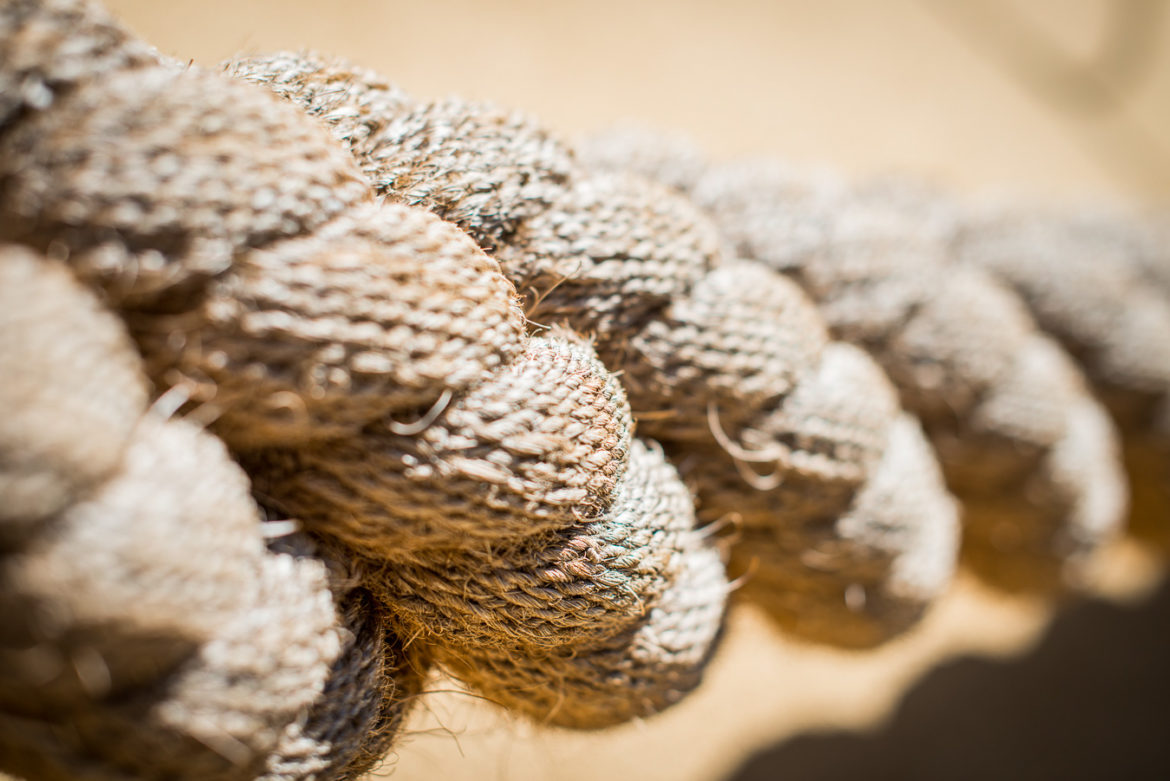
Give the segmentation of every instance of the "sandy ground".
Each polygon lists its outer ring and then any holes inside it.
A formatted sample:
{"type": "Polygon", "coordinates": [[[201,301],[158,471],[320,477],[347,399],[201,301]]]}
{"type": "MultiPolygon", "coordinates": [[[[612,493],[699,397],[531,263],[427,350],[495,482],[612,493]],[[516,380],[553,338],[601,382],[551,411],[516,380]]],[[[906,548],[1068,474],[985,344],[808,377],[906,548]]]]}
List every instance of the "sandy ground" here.
{"type": "MultiPolygon", "coordinates": [[[[1170,19],[1138,17],[1116,53],[1091,66],[1122,3],[1046,0],[951,3],[927,0],[780,2],[529,2],[310,0],[109,0],[109,5],[138,32],[170,54],[210,65],[237,52],[310,48],[346,55],[385,73],[420,97],[459,94],[525,108],[568,137],[629,118],[689,132],[716,158],[758,152],[821,163],[858,175],[893,170],[926,175],[963,190],[1012,189],[1046,196],[1099,195],[1142,201],[1170,199],[1170,68],[1170,19]],[[1075,71],[1071,92],[1048,49],[1087,65],[1075,71]],[[1150,36],[1152,60],[1141,63],[1142,35],[1150,36]]],[[[791,644],[752,611],[739,611],[704,687],[685,704],[656,719],[593,736],[538,730],[462,693],[427,694],[386,772],[398,779],[714,779],[724,777],[754,749],[811,726],[873,726],[908,684],[940,659],[961,650],[1011,655],[1035,642],[1052,614],[1048,606],[996,596],[963,579],[917,632],[877,653],[851,655],[791,644]]],[[[1143,592],[1156,577],[1157,565],[1146,552],[1122,545],[1103,568],[1100,589],[1121,598],[1143,592]]]]}
{"type": "MultiPolygon", "coordinates": [[[[1053,103],[1011,56],[998,53],[1006,30],[1026,30],[1074,58],[1088,60],[1109,27],[1111,0],[882,0],[821,0],[817,2],[569,0],[565,2],[445,0],[406,3],[395,0],[110,0],[109,5],[142,34],[168,52],[209,65],[240,51],[311,48],[346,55],[381,71],[418,96],[464,95],[524,108],[570,136],[629,116],[692,133],[714,156],[754,152],[825,162],[847,171],[901,170],[935,175],[961,186],[1004,186],[1046,193],[1087,192],[1170,197],[1170,60],[1163,45],[1137,79],[1123,80],[1102,69],[1081,83],[1123,81],[1125,101],[1117,111],[1094,110],[1082,102],[1053,103]]],[[[1161,44],[1170,36],[1170,22],[1165,16],[1151,25],[1161,44]]]]}

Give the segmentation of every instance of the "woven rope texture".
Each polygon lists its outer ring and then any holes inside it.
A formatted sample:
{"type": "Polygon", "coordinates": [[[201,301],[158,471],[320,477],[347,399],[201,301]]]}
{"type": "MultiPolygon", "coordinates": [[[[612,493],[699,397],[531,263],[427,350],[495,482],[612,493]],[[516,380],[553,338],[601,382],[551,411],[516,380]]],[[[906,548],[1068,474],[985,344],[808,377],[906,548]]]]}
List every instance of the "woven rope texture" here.
{"type": "Polygon", "coordinates": [[[355,63],[306,53],[235,58],[218,73],[169,60],[129,34],[91,0],[0,1],[0,378],[0,764],[0,770],[31,779],[356,779],[383,761],[435,668],[535,722],[591,730],[657,714],[697,688],[722,636],[731,578],[790,634],[812,642],[868,649],[912,627],[950,583],[958,554],[991,583],[1015,589],[1075,588],[1090,561],[1121,529],[1132,484],[1136,530],[1164,540],[1170,469],[1170,264],[1165,224],[1108,210],[1044,213],[1014,204],[972,205],[900,179],[853,185],[831,175],[763,163],[713,165],[684,139],[626,129],[569,146],[526,114],[456,99],[420,101],[355,63]]]}

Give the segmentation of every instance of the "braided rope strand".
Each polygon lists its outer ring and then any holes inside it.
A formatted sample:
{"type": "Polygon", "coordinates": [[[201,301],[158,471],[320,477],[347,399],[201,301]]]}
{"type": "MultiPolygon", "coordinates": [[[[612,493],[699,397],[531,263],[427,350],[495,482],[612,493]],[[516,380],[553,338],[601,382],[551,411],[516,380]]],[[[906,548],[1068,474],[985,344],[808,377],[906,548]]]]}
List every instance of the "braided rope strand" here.
{"type": "Polygon", "coordinates": [[[1089,558],[1115,535],[1124,517],[1126,498],[1117,435],[1072,360],[1038,329],[1022,300],[982,270],[957,265],[946,240],[948,220],[936,210],[907,215],[908,194],[889,184],[854,189],[826,172],[800,170],[772,161],[749,160],[718,166],[696,166],[697,153],[676,141],[669,149],[644,131],[625,130],[602,136],[586,144],[587,155],[599,169],[671,170],[663,156],[669,152],[692,172],[685,185],[740,251],[793,278],[814,297],[836,336],[863,346],[879,360],[897,386],[903,403],[921,417],[941,460],[949,485],[964,502],[964,559],[994,583],[1011,588],[1048,589],[1077,583],[1089,558]]]}
{"type": "MultiPolygon", "coordinates": [[[[78,491],[114,492],[110,532],[90,543],[95,560],[113,556],[113,570],[82,568],[77,594],[109,594],[104,611],[79,622],[72,636],[42,622],[30,600],[62,600],[49,576],[87,551],[55,544],[73,512],[89,504],[33,506],[47,532],[3,560],[5,591],[47,654],[91,646],[96,625],[118,645],[97,651],[128,666],[141,658],[170,667],[116,676],[96,694],[91,676],[52,695],[29,670],[16,670],[3,718],[20,723],[12,769],[42,778],[191,774],[209,778],[351,777],[387,750],[430,660],[528,654],[536,685],[555,674],[538,660],[549,639],[586,679],[602,677],[615,658],[641,680],[642,707],[612,715],[617,721],[669,706],[697,684],[719,634],[727,588],[723,566],[707,538],[695,530],[690,496],[658,448],[634,441],[626,395],[582,339],[566,332],[530,339],[513,290],[496,265],[456,228],[420,211],[377,203],[351,158],[302,113],[251,87],[158,59],[97,55],[113,62],[100,79],[63,78],[55,62],[69,37],[60,25],[109,25],[95,5],[63,1],[3,8],[13,39],[49,42],[24,52],[33,74],[52,86],[52,99],[21,105],[0,136],[0,238],[29,247],[28,263],[85,285],[83,311],[110,320],[93,296],[115,312],[116,349],[128,349],[135,382],[145,373],[154,384],[155,412],[138,390],[136,440],[111,447],[111,461],[175,464],[153,502],[173,502],[175,523],[210,512],[217,523],[191,523],[208,542],[153,556],[140,531],[151,504],[148,476],[121,490],[117,471],[79,477],[78,491]],[[157,570],[164,630],[177,635],[170,657],[159,656],[135,628],[156,611],[116,575],[145,554],[157,570]],[[268,553],[253,489],[284,531],[288,517],[318,538],[308,551],[268,553]],[[634,629],[651,618],[692,628],[669,646],[652,646],[634,629]],[[173,409],[208,423],[249,469],[250,486],[217,439],[186,420],[146,424],[173,409]],[[707,586],[681,600],[666,597],[701,560],[707,586]],[[496,577],[476,581],[483,591],[461,592],[460,580],[487,556],[496,577]],[[220,480],[237,492],[238,512],[216,506],[220,480]],[[325,581],[323,567],[336,557],[354,575],[325,581]],[[205,593],[200,576],[221,572],[224,591],[205,593]],[[437,612],[447,620],[425,637],[415,635],[437,612]],[[374,456],[401,469],[362,470],[374,456]],[[235,544],[252,557],[219,558],[235,544]]],[[[581,709],[617,693],[578,685],[561,691],[581,709]]],[[[488,197],[479,211],[489,232],[507,224],[488,197]]],[[[5,481],[35,469],[38,452],[54,456],[52,441],[31,450],[33,467],[4,468],[5,481]]],[[[30,331],[15,330],[14,362],[30,352],[30,331]]],[[[115,29],[110,46],[141,48],[115,29]]],[[[15,637],[16,660],[31,638],[15,637]]],[[[185,537],[159,529],[179,549],[185,537]]],[[[37,288],[13,290],[19,301],[37,288]]]]}
{"type": "MultiPolygon", "coordinates": [[[[455,223],[498,258],[507,276],[528,296],[529,317],[542,324],[560,323],[592,335],[604,365],[621,370],[642,431],[658,438],[697,492],[704,520],[739,514],[744,502],[771,503],[758,522],[775,527],[797,561],[803,523],[826,524],[847,509],[876,468],[886,446],[911,447],[909,438],[888,436],[897,418],[897,404],[869,406],[871,372],[834,374],[837,405],[817,405],[814,393],[796,390],[817,375],[827,340],[823,326],[801,293],[772,272],[721,273],[730,260],[714,227],[684,198],[637,176],[591,174],[574,164],[572,153],[531,120],[493,107],[456,101],[412,102],[395,89],[393,103],[366,98],[386,91],[385,81],[345,62],[283,53],[231,61],[225,66],[230,75],[267,86],[334,128],[379,194],[391,201],[420,205],[455,223]],[[768,488],[744,479],[744,448],[735,445],[738,436],[751,429],[784,485],[768,488]],[[325,84],[350,96],[341,102],[358,110],[361,119],[316,104],[325,84]],[[735,315],[747,286],[781,305],[753,307],[742,320],[735,315]],[[850,447],[861,430],[875,429],[872,451],[850,447]],[[789,414],[776,410],[802,394],[811,407],[789,414]],[[825,418],[827,426],[806,435],[799,426],[825,418]],[[711,481],[734,490],[704,490],[711,481]]],[[[853,645],[864,635],[871,644],[907,627],[944,585],[948,578],[924,578],[934,589],[900,591],[887,582],[895,559],[922,560],[906,550],[890,551],[864,535],[835,547],[832,567],[799,566],[791,582],[797,613],[831,612],[841,620],[814,623],[825,631],[814,639],[853,645]],[[887,592],[913,606],[900,611],[838,610],[850,585],[887,592]],[[868,628],[853,632],[851,622],[868,628]]],[[[907,503],[906,513],[891,513],[899,524],[939,524],[938,535],[892,534],[887,540],[914,545],[930,536],[940,541],[954,537],[955,514],[934,471],[905,472],[906,489],[887,498],[907,503]],[[931,517],[915,513],[908,496],[934,495],[931,517]]],[[[953,560],[954,543],[934,546],[932,553],[945,563],[953,560]]],[[[860,533],[858,525],[833,526],[838,534],[860,533]]],[[[848,360],[867,365],[870,359],[857,352],[848,360]]]]}

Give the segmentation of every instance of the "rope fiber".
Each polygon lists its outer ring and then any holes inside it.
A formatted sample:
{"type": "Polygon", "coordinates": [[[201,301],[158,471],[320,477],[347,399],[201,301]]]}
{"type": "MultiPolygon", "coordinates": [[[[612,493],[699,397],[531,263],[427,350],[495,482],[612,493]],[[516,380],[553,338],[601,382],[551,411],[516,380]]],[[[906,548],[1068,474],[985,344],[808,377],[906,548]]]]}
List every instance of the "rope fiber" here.
{"type": "Polygon", "coordinates": [[[237,58],[216,72],[171,61],[129,34],[92,0],[3,0],[0,24],[0,406],[0,770],[31,779],[355,779],[382,762],[434,668],[537,723],[591,730],[657,714],[697,688],[722,636],[731,578],[788,632],[811,642],[869,649],[912,627],[949,585],[958,555],[1000,588],[1075,589],[1087,564],[1122,528],[1130,475],[1139,516],[1165,519],[1170,385],[1165,233],[1152,221],[1094,210],[1094,220],[977,208],[907,181],[849,184],[830,175],[758,162],[714,166],[684,140],[625,129],[568,145],[528,116],[477,102],[417,100],[359,65],[308,53],[237,58]]]}

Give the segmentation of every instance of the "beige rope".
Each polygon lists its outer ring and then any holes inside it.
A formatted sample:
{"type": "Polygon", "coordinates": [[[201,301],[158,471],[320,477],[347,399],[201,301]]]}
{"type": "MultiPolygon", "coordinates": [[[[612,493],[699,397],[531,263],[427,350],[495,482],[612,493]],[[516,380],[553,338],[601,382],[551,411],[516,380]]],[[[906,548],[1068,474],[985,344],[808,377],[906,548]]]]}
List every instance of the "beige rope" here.
{"type": "Polygon", "coordinates": [[[390,201],[422,206],[460,226],[495,256],[526,299],[531,320],[541,325],[561,324],[591,334],[604,365],[620,370],[641,432],[656,437],[696,491],[701,517],[711,521],[731,514],[772,531],[772,539],[794,560],[812,538],[801,531],[808,525],[830,526],[835,540],[830,567],[794,569],[790,576],[792,611],[779,616],[790,628],[813,625],[797,615],[826,614],[836,618],[817,622],[819,640],[840,643],[876,642],[908,626],[947,582],[954,555],[955,516],[935,469],[902,472],[903,487],[886,498],[903,505],[878,519],[872,508],[856,504],[884,458],[901,459],[889,447],[914,447],[915,434],[893,437],[898,405],[884,378],[863,353],[829,345],[823,322],[801,292],[777,274],[756,266],[733,264],[716,229],[685,198],[651,182],[627,175],[592,174],[575,164],[571,152],[530,119],[493,107],[456,101],[414,102],[380,78],[347,63],[310,56],[278,54],[229,62],[228,73],[271,88],[333,128],[334,136],[347,145],[376,191],[390,201]],[[882,593],[905,608],[899,611],[873,610],[856,600],[844,609],[851,586],[882,593]],[[765,455],[775,478],[752,476],[741,457],[746,450],[765,455]],[[932,556],[944,563],[926,575],[900,583],[906,565],[932,556]],[[899,534],[868,534],[868,524],[895,523],[899,534]],[[856,524],[833,523],[851,508],[856,524]],[[922,496],[931,496],[930,513],[918,513],[922,496]],[[929,544],[928,557],[914,549],[929,544]]]}
{"type": "Polygon", "coordinates": [[[939,209],[951,209],[954,225],[950,239],[959,258],[1004,278],[1024,298],[1039,324],[1079,359],[1092,385],[1121,430],[1133,494],[1131,524],[1136,533],[1170,546],[1170,529],[1165,522],[1165,509],[1170,503],[1170,412],[1170,305],[1164,284],[1168,243],[1156,223],[1102,204],[1043,208],[1021,202],[960,204],[938,197],[939,209]]]}
{"type": "Polygon", "coordinates": [[[788,275],[812,295],[836,336],[865,347],[887,370],[905,406],[920,417],[941,460],[950,487],[964,502],[964,559],[999,586],[1045,589],[1077,581],[1092,553],[1114,537],[1125,515],[1126,493],[1119,457],[1119,439],[1072,360],[1038,329],[1023,301],[984,270],[958,264],[949,242],[954,220],[944,200],[913,192],[905,182],[883,181],[856,188],[825,172],[794,169],[766,159],[705,167],[693,161],[701,156],[676,139],[673,145],[658,143],[645,131],[624,129],[587,143],[587,157],[602,170],[631,167],[651,173],[672,170],[664,156],[671,154],[692,173],[682,183],[740,252],[788,275]]]}
{"type": "Polygon", "coordinates": [[[230,62],[226,76],[164,60],[86,0],[14,0],[0,7],[0,364],[6,416],[0,422],[0,604],[11,619],[0,631],[0,767],[31,778],[354,779],[381,761],[435,663],[498,703],[545,723],[593,729],[656,713],[692,691],[718,643],[729,586],[719,547],[695,520],[738,527],[729,562],[749,595],[796,635],[851,647],[870,647],[913,624],[951,578],[957,543],[956,511],[942,478],[965,500],[967,557],[1002,584],[1067,581],[1116,528],[1124,501],[1113,427],[1067,354],[1039,332],[1025,304],[984,269],[1009,278],[1045,327],[1074,349],[1133,443],[1165,416],[1160,362],[1132,349],[1160,328],[1160,295],[1130,312],[1122,302],[1139,288],[1078,259],[1073,280],[1051,281],[1049,256],[1024,270],[1005,265],[1023,243],[1070,255],[1079,241],[1141,259],[1131,278],[1159,279],[1159,239],[1110,218],[1088,230],[1029,219],[1006,228],[896,184],[863,187],[767,166],[712,168],[687,144],[622,134],[589,144],[582,157],[526,116],[477,103],[417,101],[370,72],[344,62],[287,53],[230,62]]]}
{"type": "Polygon", "coordinates": [[[640,681],[638,716],[671,704],[697,683],[719,633],[727,587],[720,558],[695,526],[691,497],[658,448],[636,441],[625,393],[583,340],[568,331],[530,339],[513,289],[492,260],[458,229],[420,211],[377,203],[350,158],[311,121],[253,86],[146,57],[91,3],[57,1],[0,8],[4,37],[21,43],[0,66],[26,89],[39,80],[48,98],[15,106],[0,135],[0,235],[3,246],[13,325],[5,328],[3,363],[22,372],[12,398],[35,412],[45,401],[30,384],[42,379],[82,394],[89,385],[52,374],[85,364],[41,345],[59,329],[68,346],[103,349],[95,382],[120,381],[123,411],[100,393],[73,403],[81,422],[107,438],[91,471],[75,468],[58,419],[43,432],[35,416],[3,431],[3,478],[30,496],[5,523],[1,592],[19,618],[0,645],[12,664],[0,690],[5,768],[35,777],[352,778],[386,751],[430,661],[487,659],[504,652],[574,707],[540,717],[588,726],[569,715],[615,695],[573,685],[538,661],[548,647],[569,654],[584,677],[602,678],[616,657],[640,681]],[[92,56],[110,68],[58,68],[76,27],[103,41],[92,56]],[[689,627],[664,646],[635,654],[649,621],[689,627]],[[184,420],[163,420],[176,409],[208,424],[250,469],[251,486],[216,438],[184,420]],[[321,540],[290,551],[264,545],[299,524],[321,540]],[[56,285],[79,319],[62,319],[38,295],[56,285]],[[147,411],[141,373],[152,380],[158,409],[147,411]],[[677,585],[694,570],[703,572],[703,590],[677,585]],[[37,495],[58,483],[70,492],[50,503],[37,495]],[[277,521],[265,529],[250,490],[277,521]],[[59,656],[58,670],[29,668],[59,656]]]}

